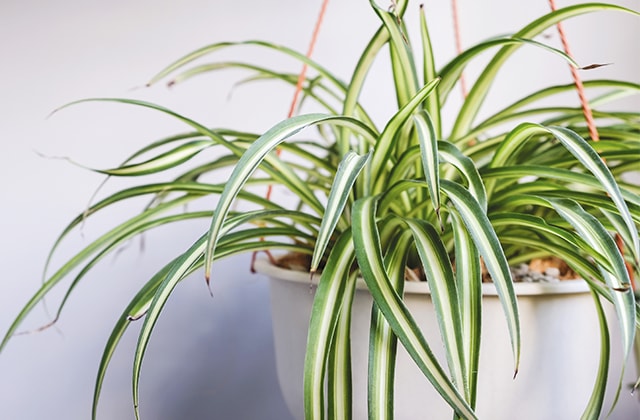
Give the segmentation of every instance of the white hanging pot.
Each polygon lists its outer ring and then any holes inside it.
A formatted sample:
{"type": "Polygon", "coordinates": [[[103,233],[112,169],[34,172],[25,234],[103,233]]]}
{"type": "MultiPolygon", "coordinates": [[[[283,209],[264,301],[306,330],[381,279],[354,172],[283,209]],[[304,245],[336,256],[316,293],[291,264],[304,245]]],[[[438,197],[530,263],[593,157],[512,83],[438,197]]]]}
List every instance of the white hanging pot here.
{"type": "MultiPolygon", "coordinates": [[[[600,333],[593,300],[586,283],[580,279],[554,283],[515,283],[515,289],[518,296],[522,339],[522,352],[519,373],[513,380],[513,360],[505,318],[493,284],[483,283],[482,329],[478,393],[476,411],[480,419],[499,420],[538,420],[579,419],[589,399],[596,376],[600,351],[600,333]]],[[[287,405],[296,419],[304,419],[303,400],[303,370],[309,321],[315,291],[307,273],[279,268],[259,259],[255,269],[269,277],[274,338],[278,378],[287,405]]],[[[451,418],[452,410],[441,398],[414,364],[403,347],[398,345],[395,388],[395,419],[402,420],[451,418]]],[[[367,419],[367,372],[369,329],[372,299],[363,282],[359,282],[352,309],[352,339],[353,419],[367,419]]],[[[404,299],[442,365],[446,366],[433,308],[426,282],[406,282],[404,299]]],[[[640,402],[628,392],[626,385],[634,382],[636,370],[631,361],[627,365],[623,389],[616,409],[609,419],[616,420],[640,419],[640,402]]],[[[604,411],[608,411],[618,383],[622,360],[619,335],[612,308],[608,308],[612,341],[610,375],[604,411]]]]}

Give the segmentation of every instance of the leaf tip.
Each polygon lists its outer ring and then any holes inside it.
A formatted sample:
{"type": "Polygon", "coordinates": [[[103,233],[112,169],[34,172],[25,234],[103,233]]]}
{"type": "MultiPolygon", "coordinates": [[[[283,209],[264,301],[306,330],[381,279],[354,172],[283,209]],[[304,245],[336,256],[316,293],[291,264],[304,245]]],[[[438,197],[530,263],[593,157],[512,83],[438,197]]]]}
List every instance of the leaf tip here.
{"type": "Polygon", "coordinates": [[[64,106],[63,106],[53,109],[45,118],[45,119],[49,119],[50,118],[55,114],[59,112],[64,106]]]}
{"type": "Polygon", "coordinates": [[[211,277],[209,272],[205,273],[205,279],[206,285],[208,289],[210,296],[213,297],[213,293],[210,282],[211,277]]]}
{"type": "Polygon", "coordinates": [[[441,234],[444,234],[445,230],[445,228],[444,224],[442,220],[440,208],[441,207],[437,207],[435,210],[436,215],[440,229],[441,234]]]}
{"type": "Polygon", "coordinates": [[[622,282],[621,287],[614,287],[613,290],[617,292],[623,292],[623,293],[628,291],[631,290],[631,287],[629,283],[623,283],[622,282]]]}
{"type": "Polygon", "coordinates": [[[607,63],[595,64],[596,63],[581,67],[578,67],[579,70],[590,70],[595,69],[606,66],[612,65],[614,63],[607,63]]]}

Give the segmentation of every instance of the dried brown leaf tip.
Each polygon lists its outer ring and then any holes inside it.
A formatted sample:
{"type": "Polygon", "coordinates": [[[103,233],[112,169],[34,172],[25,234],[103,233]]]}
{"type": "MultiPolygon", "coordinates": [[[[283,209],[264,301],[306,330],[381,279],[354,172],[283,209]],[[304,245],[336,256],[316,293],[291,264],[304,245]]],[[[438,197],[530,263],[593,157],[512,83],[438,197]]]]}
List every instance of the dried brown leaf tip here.
{"type": "Polygon", "coordinates": [[[613,63],[604,63],[600,64],[592,64],[582,67],[580,67],[580,70],[589,70],[596,69],[602,67],[611,65],[613,63]]]}

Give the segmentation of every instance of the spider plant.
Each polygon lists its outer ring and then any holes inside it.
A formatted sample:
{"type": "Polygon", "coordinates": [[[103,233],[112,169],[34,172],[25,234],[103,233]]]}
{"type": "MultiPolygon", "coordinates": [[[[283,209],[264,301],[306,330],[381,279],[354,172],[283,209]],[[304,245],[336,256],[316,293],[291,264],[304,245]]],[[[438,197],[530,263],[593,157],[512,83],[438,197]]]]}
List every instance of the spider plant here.
{"type": "Polygon", "coordinates": [[[535,39],[541,33],[561,21],[596,11],[636,12],[609,4],[578,4],[538,17],[515,33],[478,43],[441,66],[436,65],[426,18],[421,8],[419,45],[415,50],[402,20],[408,3],[400,0],[390,11],[370,3],[381,24],[362,52],[349,81],[340,80],[328,68],[291,49],[264,41],[226,42],[206,46],[179,59],[150,80],[151,85],[167,80],[174,85],[197,75],[238,68],[252,74],[244,82],[273,79],[294,87],[298,75],[248,61],[203,61],[226,49],[258,48],[305,63],[315,74],[302,85],[305,99],[323,112],[293,116],[262,133],[211,127],[156,104],[129,99],[98,98],[74,102],[105,101],[152,109],[184,123],[189,131],[163,138],[133,153],[119,166],[97,171],[109,177],[129,177],[131,186],[96,202],[70,222],[52,248],[51,253],[86,220],[120,202],[145,195],[150,203],[131,218],[121,221],[52,272],[20,312],[1,343],[5,345],[34,306],[65,279],[71,279],[57,312],[56,320],[77,285],[97,263],[135,237],[157,227],[198,218],[210,219],[210,228],[146,282],[120,315],[106,345],[96,379],[93,414],[96,418],[101,386],[111,358],[128,325],[140,319],[142,323],[133,364],[133,404],[138,418],[138,388],[142,361],[158,317],[176,285],[202,268],[207,282],[216,280],[211,271],[216,260],[233,254],[263,251],[309,255],[309,272],[319,277],[310,324],[304,383],[306,419],[350,418],[349,322],[356,277],[362,277],[374,300],[371,335],[369,395],[370,419],[393,417],[393,362],[398,341],[459,418],[475,418],[481,314],[481,265],[485,266],[498,292],[507,321],[516,374],[521,351],[518,305],[509,266],[536,257],[558,255],[589,284],[600,319],[601,359],[591,399],[585,402],[585,418],[597,418],[603,410],[610,342],[602,306],[614,305],[620,327],[625,361],[632,350],[637,320],[631,276],[639,271],[640,188],[622,178],[640,159],[640,115],[604,107],[617,97],[639,93],[640,86],[623,80],[586,80],[601,138],[591,142],[578,104],[548,107],[542,104],[575,88],[561,83],[534,92],[479,120],[484,100],[504,63],[519,49],[541,49],[576,67],[577,63],[564,53],[535,39]],[[420,269],[430,288],[447,357],[438,361],[402,299],[405,268],[420,269]],[[386,122],[374,122],[359,99],[375,58],[389,53],[397,110],[386,122]],[[483,53],[492,55],[457,111],[452,126],[444,126],[443,109],[466,66],[483,53]],[[292,205],[264,198],[264,186],[284,188],[298,200],[292,205]],[[195,211],[185,204],[206,202],[206,210],[195,211]],[[156,181],[164,172],[166,181],[156,181]]]}

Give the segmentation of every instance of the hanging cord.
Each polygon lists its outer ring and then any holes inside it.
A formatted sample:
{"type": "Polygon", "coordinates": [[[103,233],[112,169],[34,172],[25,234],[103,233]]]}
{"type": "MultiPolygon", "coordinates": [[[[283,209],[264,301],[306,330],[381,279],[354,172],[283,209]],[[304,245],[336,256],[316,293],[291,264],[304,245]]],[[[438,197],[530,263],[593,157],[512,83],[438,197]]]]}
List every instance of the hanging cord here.
{"type": "MultiPolygon", "coordinates": [[[[313,53],[326,12],[329,0],[323,0],[320,11],[318,15],[307,52],[306,56],[309,60],[313,53]]],[[[304,83],[306,79],[306,75],[308,68],[308,64],[305,62],[298,76],[293,98],[286,118],[290,118],[294,115],[304,83]]],[[[270,201],[272,193],[273,187],[270,183],[267,188],[265,196],[266,199],[270,201]]],[[[252,253],[251,266],[251,271],[254,272],[254,266],[257,254],[257,252],[252,253]]],[[[275,260],[269,251],[265,251],[271,263],[275,263],[275,260]]],[[[276,151],[277,156],[280,156],[282,150],[278,149],[276,151]]]]}
{"type": "MultiPolygon", "coordinates": [[[[582,81],[577,68],[571,66],[570,68],[574,83],[579,96],[583,112],[591,138],[595,142],[599,141],[599,134],[594,120],[592,111],[587,99],[582,81]]],[[[558,22],[556,26],[565,52],[569,56],[573,58],[565,32],[563,27],[562,22],[558,22]]],[[[625,263],[630,280],[632,289],[636,291],[636,284],[632,267],[630,263],[625,260],[625,263]]],[[[615,232],[615,241],[620,253],[624,257],[624,243],[620,234],[615,232]]],[[[549,0],[549,4],[552,11],[557,11],[555,0],[549,0]]]]}
{"type": "MultiPolygon", "coordinates": [[[[292,101],[287,115],[287,119],[293,117],[303,86],[308,68],[308,64],[305,62],[298,76],[297,82],[292,101]]],[[[323,0],[322,6],[318,16],[306,56],[307,58],[311,58],[319,33],[329,1],[330,0],[323,0]]],[[[265,197],[269,201],[272,194],[272,185],[269,185],[265,197]]],[[[282,153],[279,148],[276,152],[278,156],[282,153]]]]}
{"type": "MultiPolygon", "coordinates": [[[[452,5],[452,13],[454,28],[454,34],[456,53],[458,56],[463,52],[462,46],[461,33],[459,17],[459,11],[458,4],[457,0],[452,0],[451,7],[452,5]]],[[[463,98],[466,98],[468,94],[468,90],[465,77],[463,72],[460,76],[460,85],[463,98]]]]}
{"type": "MultiPolygon", "coordinates": [[[[326,12],[329,0],[323,0],[320,10],[306,55],[306,57],[310,59],[313,53],[326,12]]],[[[305,62],[298,78],[294,94],[288,114],[288,118],[291,118],[294,114],[305,79],[308,68],[308,64],[305,62]]]]}
{"type": "MultiPolygon", "coordinates": [[[[586,97],[584,88],[578,69],[573,66],[570,66],[571,73],[580,101],[585,119],[588,127],[589,133],[593,141],[599,141],[599,136],[591,108],[586,97]]],[[[558,22],[556,26],[558,31],[564,51],[569,57],[573,58],[567,38],[564,29],[562,22],[558,22]]],[[[549,4],[552,11],[555,12],[557,8],[554,0],[549,0],[549,4]]]]}

